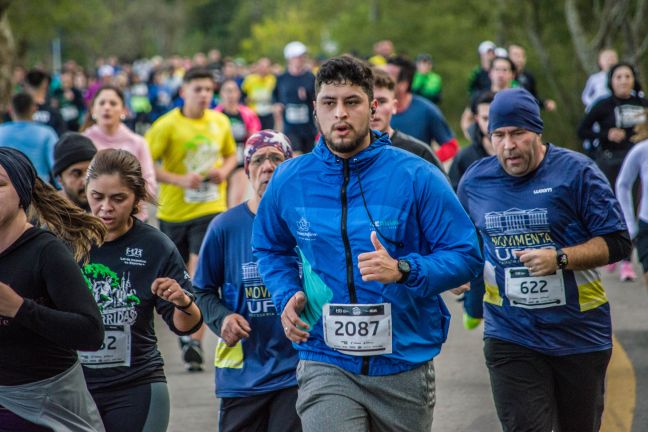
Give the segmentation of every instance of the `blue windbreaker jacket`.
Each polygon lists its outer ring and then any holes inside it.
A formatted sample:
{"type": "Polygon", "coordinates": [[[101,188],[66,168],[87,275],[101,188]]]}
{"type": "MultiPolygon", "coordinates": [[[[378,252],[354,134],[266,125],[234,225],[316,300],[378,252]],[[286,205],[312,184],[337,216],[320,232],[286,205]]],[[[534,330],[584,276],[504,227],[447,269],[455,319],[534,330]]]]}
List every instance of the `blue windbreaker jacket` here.
{"type": "Polygon", "coordinates": [[[252,242],[260,273],[279,311],[296,292],[303,290],[308,298],[302,317],[311,327],[309,341],[295,346],[301,359],[330,363],[356,374],[389,375],[412,369],[436,356],[447,336],[450,315],[439,293],[467,282],[481,271],[483,263],[473,225],[441,172],[423,159],[391,146],[388,135],[372,131],[378,135],[369,147],[348,160],[335,157],[321,139],[312,153],[287,161],[278,167],[261,202],[254,225],[252,242]],[[363,357],[351,356],[329,348],[323,340],[322,307],[325,303],[368,304],[391,302],[393,326],[393,354],[363,357]],[[404,284],[393,283],[363,282],[358,267],[358,254],[375,250],[369,237],[374,226],[378,227],[380,241],[392,257],[407,259],[411,265],[411,272],[404,284]],[[303,266],[303,283],[299,276],[297,258],[303,266]]]}

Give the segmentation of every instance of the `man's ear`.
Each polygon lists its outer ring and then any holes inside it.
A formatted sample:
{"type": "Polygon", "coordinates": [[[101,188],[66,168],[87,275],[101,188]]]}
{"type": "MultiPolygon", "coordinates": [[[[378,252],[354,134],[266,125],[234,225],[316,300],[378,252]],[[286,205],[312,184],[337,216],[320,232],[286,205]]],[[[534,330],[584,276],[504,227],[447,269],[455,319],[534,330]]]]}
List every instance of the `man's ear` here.
{"type": "Polygon", "coordinates": [[[373,99],[370,104],[370,108],[371,116],[375,115],[378,105],[378,101],[375,99],[373,99]]]}

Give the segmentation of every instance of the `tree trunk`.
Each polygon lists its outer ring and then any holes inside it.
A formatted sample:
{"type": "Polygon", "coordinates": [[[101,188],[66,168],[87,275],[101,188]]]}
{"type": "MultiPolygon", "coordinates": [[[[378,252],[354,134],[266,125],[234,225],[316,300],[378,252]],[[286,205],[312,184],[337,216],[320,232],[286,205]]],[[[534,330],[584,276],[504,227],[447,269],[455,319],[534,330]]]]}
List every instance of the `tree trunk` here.
{"type": "Polygon", "coordinates": [[[561,113],[563,113],[568,117],[568,121],[572,124],[578,123],[578,117],[573,113],[580,112],[580,107],[576,108],[577,104],[573,97],[567,96],[573,93],[566,90],[557,78],[556,74],[551,66],[550,56],[546,50],[541,38],[541,21],[539,15],[540,6],[540,1],[536,0],[531,2],[530,6],[526,8],[527,16],[526,24],[528,38],[537,54],[542,66],[544,73],[553,93],[556,97],[561,113]]]}
{"type": "Polygon", "coordinates": [[[12,79],[14,56],[15,52],[14,41],[7,13],[8,8],[11,2],[10,0],[1,0],[0,3],[0,111],[6,112],[11,95],[12,85],[12,79]]]}
{"type": "Polygon", "coordinates": [[[646,22],[648,15],[648,0],[638,0],[635,11],[635,15],[631,20],[632,32],[634,35],[634,39],[637,46],[634,52],[631,53],[630,62],[636,65],[639,71],[639,75],[643,85],[647,85],[646,76],[645,63],[640,60],[644,58],[644,55],[648,49],[648,35],[645,29],[646,22]]]}
{"type": "Polygon", "coordinates": [[[381,17],[380,14],[381,10],[380,9],[379,0],[370,0],[369,7],[369,21],[373,23],[375,23],[379,22],[381,17]]]}
{"type": "MultiPolygon", "coordinates": [[[[594,74],[598,69],[596,59],[596,54],[592,49],[587,40],[586,36],[576,4],[575,0],[565,0],[565,12],[568,29],[571,35],[576,54],[584,71],[588,74],[594,74]]],[[[602,22],[605,22],[605,18],[603,18],[602,22]]]]}

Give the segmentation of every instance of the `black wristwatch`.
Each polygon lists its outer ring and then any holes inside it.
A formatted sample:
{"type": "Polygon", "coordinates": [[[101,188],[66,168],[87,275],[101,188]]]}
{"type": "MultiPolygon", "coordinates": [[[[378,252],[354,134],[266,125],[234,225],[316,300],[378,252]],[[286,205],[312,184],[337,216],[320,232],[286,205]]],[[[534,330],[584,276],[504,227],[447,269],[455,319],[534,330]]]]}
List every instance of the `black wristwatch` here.
{"type": "Polygon", "coordinates": [[[559,249],[556,250],[556,257],[557,265],[559,269],[564,269],[567,267],[568,263],[568,258],[567,254],[565,254],[563,250],[559,248],[559,249]]]}
{"type": "Polygon", "coordinates": [[[403,283],[407,280],[409,276],[411,271],[411,267],[409,262],[408,261],[403,259],[399,259],[398,262],[397,266],[398,270],[402,275],[400,279],[399,279],[397,283],[403,283]]]}
{"type": "Polygon", "coordinates": [[[190,298],[190,302],[186,305],[185,306],[181,306],[175,305],[175,309],[176,308],[183,311],[189,308],[195,302],[195,298],[194,294],[188,291],[183,289],[183,292],[190,298]]]}

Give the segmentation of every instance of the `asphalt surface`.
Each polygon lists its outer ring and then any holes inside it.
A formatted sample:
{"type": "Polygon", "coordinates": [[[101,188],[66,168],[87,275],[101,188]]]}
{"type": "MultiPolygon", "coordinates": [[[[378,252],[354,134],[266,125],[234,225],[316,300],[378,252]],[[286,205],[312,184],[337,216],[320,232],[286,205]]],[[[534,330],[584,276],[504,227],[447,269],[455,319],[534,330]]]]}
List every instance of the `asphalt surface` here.
{"type": "MultiPolygon", "coordinates": [[[[614,361],[608,372],[608,394],[616,395],[613,401],[606,400],[606,417],[602,431],[608,432],[648,432],[648,290],[644,287],[642,279],[632,282],[619,282],[616,275],[609,275],[603,271],[603,278],[612,308],[615,335],[633,366],[614,361]],[[633,379],[634,383],[623,381],[622,377],[633,379]]],[[[444,294],[445,300],[454,315],[448,340],[435,362],[437,381],[437,402],[434,412],[433,432],[492,432],[501,431],[494,409],[487,370],[484,364],[482,351],[481,328],[471,331],[464,330],[461,324],[461,306],[452,294],[444,294]]],[[[156,327],[160,341],[160,347],[166,362],[165,368],[171,394],[171,415],[169,431],[178,432],[217,431],[218,402],[214,394],[213,355],[216,337],[208,331],[203,342],[207,359],[205,370],[199,374],[186,372],[181,361],[177,340],[167,329],[162,321],[157,321],[156,327]]]]}

